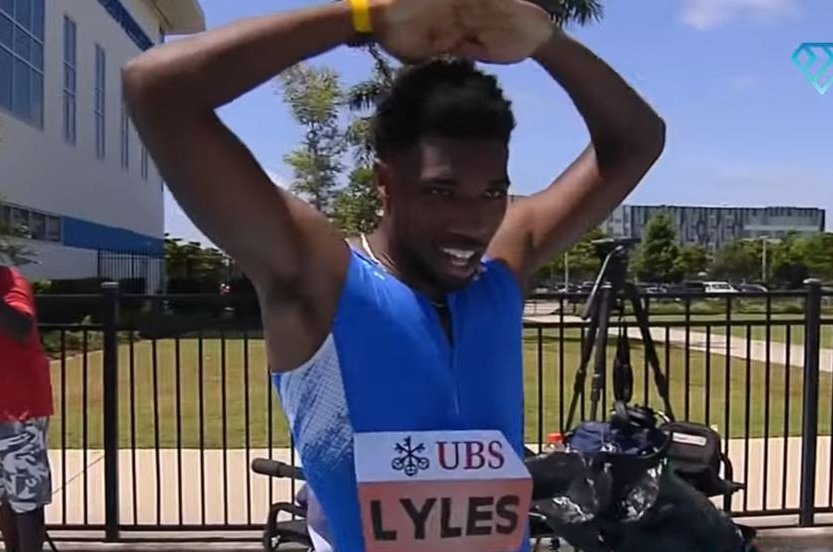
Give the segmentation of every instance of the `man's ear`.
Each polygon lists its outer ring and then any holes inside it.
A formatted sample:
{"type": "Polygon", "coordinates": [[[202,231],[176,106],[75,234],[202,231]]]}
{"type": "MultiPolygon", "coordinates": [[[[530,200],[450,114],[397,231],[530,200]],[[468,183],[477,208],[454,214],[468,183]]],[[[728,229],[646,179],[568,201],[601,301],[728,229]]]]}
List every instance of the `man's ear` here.
{"type": "Polygon", "coordinates": [[[388,165],[378,159],[374,161],[374,182],[375,188],[382,206],[382,212],[389,211],[390,190],[391,180],[390,169],[388,165]]]}

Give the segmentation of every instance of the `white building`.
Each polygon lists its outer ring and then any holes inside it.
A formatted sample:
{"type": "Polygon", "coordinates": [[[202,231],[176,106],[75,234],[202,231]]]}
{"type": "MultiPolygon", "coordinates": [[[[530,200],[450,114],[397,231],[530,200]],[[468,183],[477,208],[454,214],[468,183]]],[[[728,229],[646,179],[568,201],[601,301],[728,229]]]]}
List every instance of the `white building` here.
{"type": "MultiPolygon", "coordinates": [[[[0,0],[0,195],[4,200],[0,220],[28,227],[31,247],[38,255],[40,264],[23,267],[29,278],[91,278],[100,274],[99,258],[111,256],[113,252],[161,256],[164,231],[163,189],[161,180],[123,108],[120,74],[122,65],[142,51],[164,40],[165,35],[197,32],[204,29],[204,16],[196,0],[0,0]]],[[[109,277],[144,276],[121,269],[122,274],[103,274],[109,277]]]]}

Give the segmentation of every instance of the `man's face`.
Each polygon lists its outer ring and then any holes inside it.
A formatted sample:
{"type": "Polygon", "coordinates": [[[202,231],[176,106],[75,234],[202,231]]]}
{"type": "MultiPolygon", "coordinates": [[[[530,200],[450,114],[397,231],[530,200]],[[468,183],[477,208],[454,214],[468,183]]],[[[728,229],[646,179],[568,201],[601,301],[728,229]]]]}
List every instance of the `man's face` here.
{"type": "Polygon", "coordinates": [[[406,266],[400,268],[417,273],[408,275],[447,292],[464,286],[476,275],[481,258],[503,219],[506,209],[509,183],[507,174],[508,148],[498,140],[424,138],[418,146],[394,155],[381,169],[380,180],[385,196],[385,213],[393,230],[392,246],[401,253],[406,266]]]}

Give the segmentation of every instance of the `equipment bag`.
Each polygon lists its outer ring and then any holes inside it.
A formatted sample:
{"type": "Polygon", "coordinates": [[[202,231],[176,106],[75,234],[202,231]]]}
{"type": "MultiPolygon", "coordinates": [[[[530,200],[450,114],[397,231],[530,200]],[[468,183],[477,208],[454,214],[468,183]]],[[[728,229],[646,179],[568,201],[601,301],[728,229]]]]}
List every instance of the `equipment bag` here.
{"type": "Polygon", "coordinates": [[[663,424],[660,429],[670,436],[667,453],[668,467],[705,495],[709,497],[729,495],[743,488],[742,484],[728,480],[729,474],[725,474],[727,478],[721,477],[721,470],[724,465],[730,471],[730,465],[722,451],[721,438],[718,432],[706,425],[694,422],[678,421],[663,424]]]}

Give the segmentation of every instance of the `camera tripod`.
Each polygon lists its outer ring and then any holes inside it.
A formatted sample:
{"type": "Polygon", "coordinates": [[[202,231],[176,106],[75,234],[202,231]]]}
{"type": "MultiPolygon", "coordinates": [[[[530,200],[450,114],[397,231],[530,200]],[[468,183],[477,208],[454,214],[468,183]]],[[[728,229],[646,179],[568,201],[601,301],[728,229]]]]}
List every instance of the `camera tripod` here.
{"type": "Polygon", "coordinates": [[[630,347],[627,335],[627,325],[624,321],[626,302],[631,306],[642,338],[646,360],[653,373],[655,383],[663,402],[664,414],[673,422],[674,416],[670,402],[668,381],[660,368],[659,361],[651,334],[647,316],[634,283],[627,281],[627,272],[629,251],[636,242],[631,239],[603,239],[592,242],[602,264],[581,316],[582,320],[589,320],[586,338],[582,345],[580,364],[576,374],[572,399],[565,428],[569,430],[572,426],[578,405],[584,389],[590,360],[595,347],[594,371],[591,383],[590,406],[590,420],[596,421],[600,399],[605,386],[607,348],[611,315],[615,311],[621,319],[613,368],[613,387],[616,412],[627,416],[627,405],[632,400],[633,386],[633,372],[630,360],[630,347]]]}

